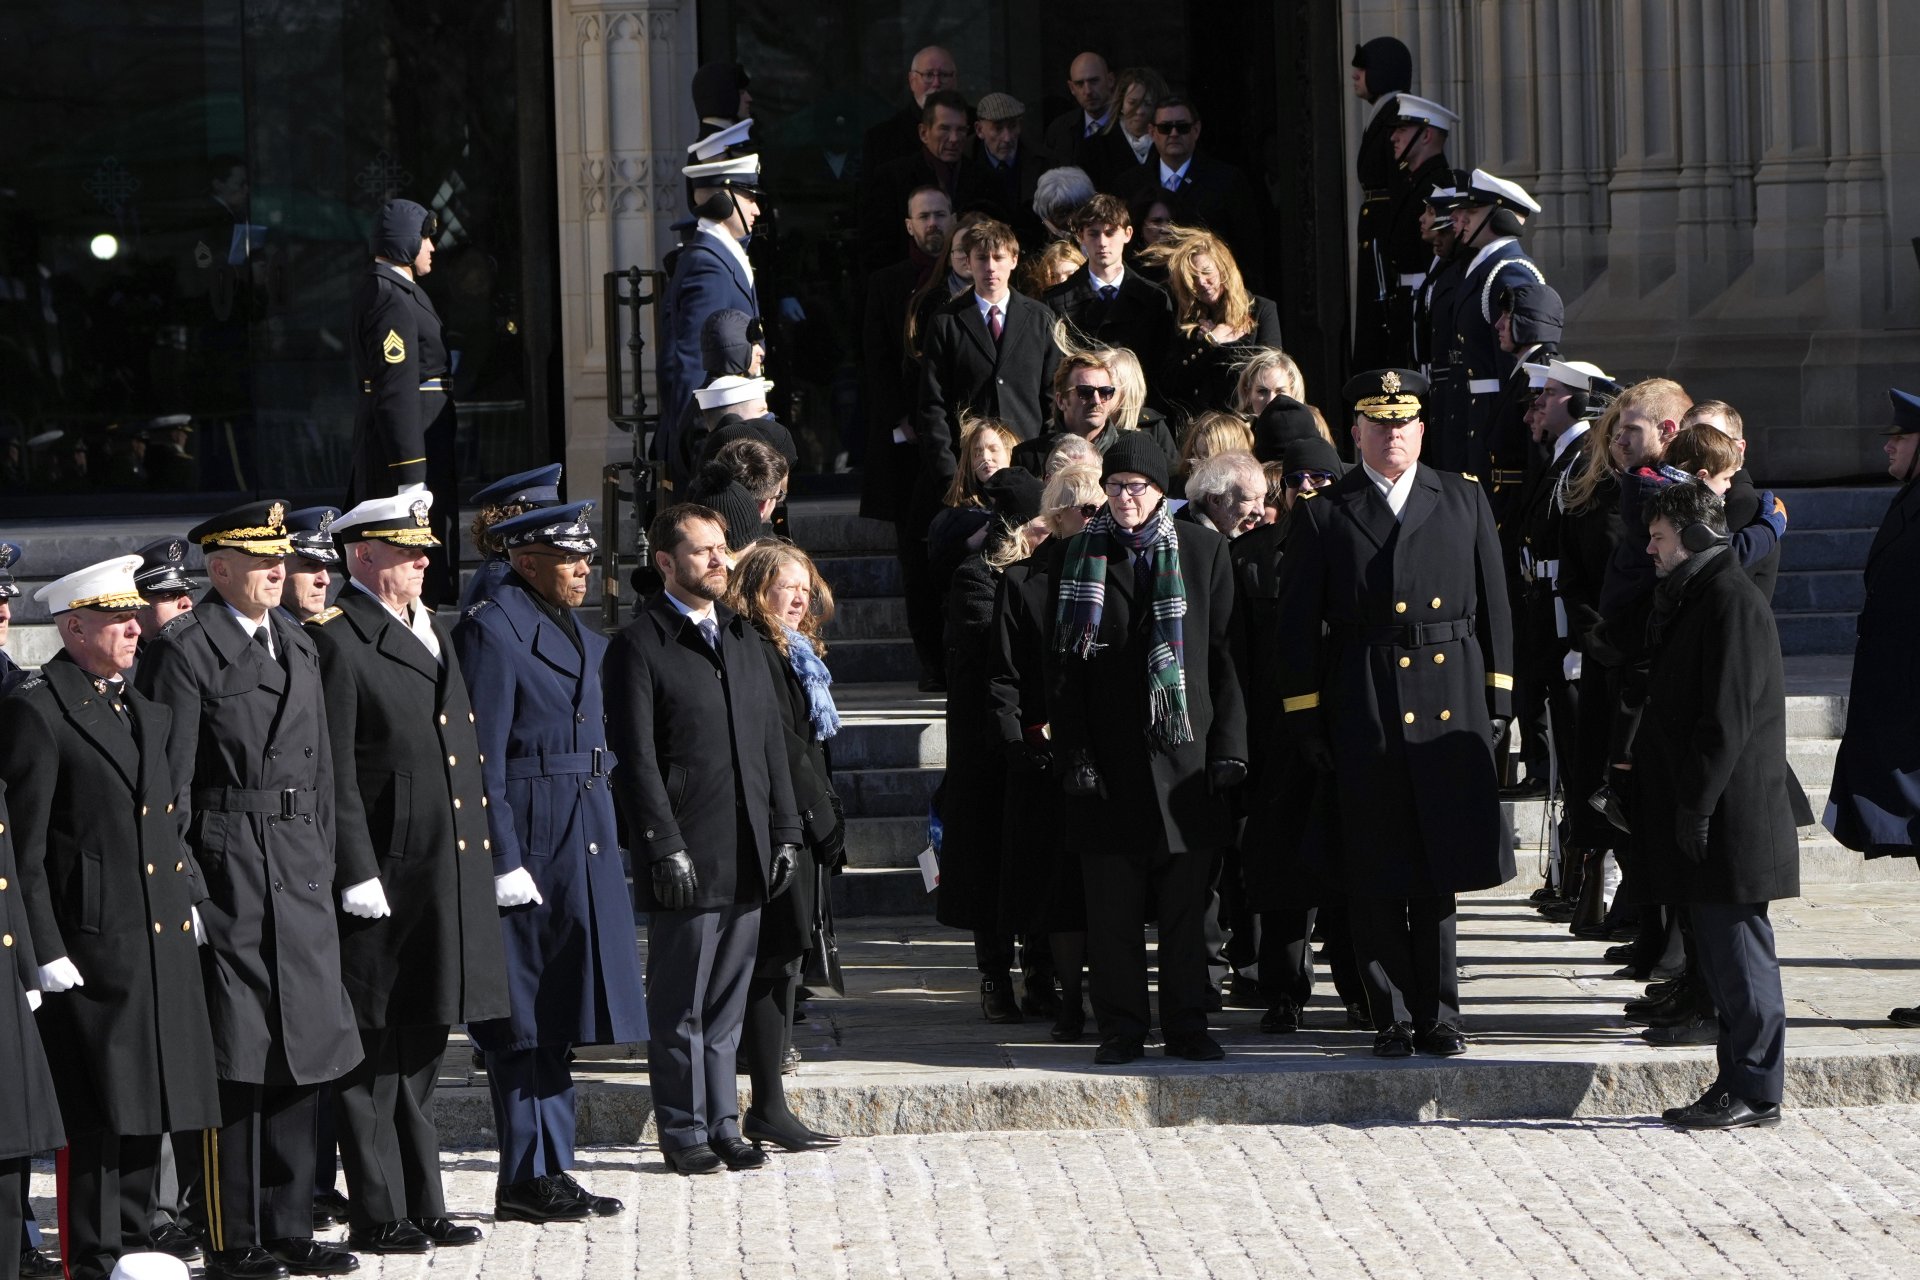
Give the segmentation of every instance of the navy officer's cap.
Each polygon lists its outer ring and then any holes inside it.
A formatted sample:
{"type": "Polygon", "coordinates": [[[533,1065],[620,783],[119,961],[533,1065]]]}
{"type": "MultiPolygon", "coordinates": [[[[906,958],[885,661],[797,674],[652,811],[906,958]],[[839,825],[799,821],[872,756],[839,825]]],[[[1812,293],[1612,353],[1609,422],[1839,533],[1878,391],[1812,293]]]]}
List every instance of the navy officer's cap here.
{"type": "Polygon", "coordinates": [[[1897,389],[1889,389],[1889,396],[1892,404],[1893,420],[1891,427],[1883,434],[1889,436],[1920,433],[1920,397],[1897,389]]]}
{"type": "Polygon", "coordinates": [[[481,506],[519,504],[549,506],[559,502],[559,485],[563,471],[563,464],[555,463],[508,476],[489,484],[474,495],[473,501],[481,506]]]}
{"type": "Polygon", "coordinates": [[[542,545],[573,554],[593,555],[598,549],[588,519],[597,504],[589,500],[562,505],[540,508],[509,517],[493,524],[488,531],[508,553],[525,546],[542,545]]]}

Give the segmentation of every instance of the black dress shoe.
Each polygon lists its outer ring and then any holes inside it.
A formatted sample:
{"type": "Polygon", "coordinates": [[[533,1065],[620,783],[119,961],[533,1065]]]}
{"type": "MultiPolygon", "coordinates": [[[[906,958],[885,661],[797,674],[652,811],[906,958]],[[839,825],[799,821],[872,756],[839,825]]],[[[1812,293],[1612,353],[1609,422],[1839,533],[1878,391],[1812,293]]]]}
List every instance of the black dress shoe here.
{"type": "Polygon", "coordinates": [[[747,1141],[756,1145],[772,1144],[790,1153],[802,1153],[819,1149],[823,1145],[837,1144],[837,1138],[826,1144],[814,1141],[809,1130],[802,1126],[791,1127],[755,1116],[749,1112],[742,1117],[742,1134],[747,1141]]]}
{"type": "Polygon", "coordinates": [[[1222,1046],[1203,1030],[1165,1038],[1164,1051],[1167,1056],[1197,1062],[1220,1061],[1226,1056],[1222,1046]]]}
{"type": "Polygon", "coordinates": [[[22,1280],[58,1280],[65,1275],[63,1263],[34,1247],[24,1247],[21,1253],[19,1274],[22,1280]]]}
{"type": "MultiPolygon", "coordinates": [[[[1552,923],[1570,923],[1578,912],[1575,904],[1558,901],[1540,905],[1537,909],[1542,919],[1552,923]]],[[[1586,936],[1578,931],[1573,931],[1572,936],[1581,937],[1586,936]]]]}
{"type": "Polygon", "coordinates": [[[589,1193],[569,1172],[552,1175],[554,1181],[585,1203],[593,1216],[606,1217],[615,1216],[624,1211],[624,1203],[617,1198],[589,1193]]]}
{"type": "Polygon", "coordinates": [[[1656,1009],[1639,1015],[1634,1020],[1652,1028],[1678,1026],[1705,1018],[1715,1018],[1715,1012],[1710,1003],[1690,991],[1677,993],[1656,1009]]]}
{"type": "Polygon", "coordinates": [[[347,1250],[308,1238],[292,1238],[267,1242],[267,1252],[293,1275],[330,1276],[349,1274],[359,1269],[359,1259],[347,1250]]]}
{"type": "Polygon", "coordinates": [[[1550,884],[1544,884],[1529,895],[1528,902],[1536,905],[1555,900],[1561,897],[1560,891],[1550,884]]]}
{"type": "Polygon", "coordinates": [[[203,1257],[204,1247],[199,1236],[175,1221],[166,1221],[152,1231],[149,1238],[149,1247],[153,1250],[166,1253],[185,1262],[197,1261],[203,1257]]]}
{"type": "Polygon", "coordinates": [[[1681,1128],[1707,1130],[1720,1130],[1777,1124],[1781,1117],[1780,1105],[1772,1103],[1753,1103],[1722,1090],[1686,1108],[1663,1115],[1667,1122],[1681,1128]]]}
{"type": "Polygon", "coordinates": [[[206,1258],[205,1275],[208,1280],[285,1280],[290,1270],[263,1247],[252,1247],[209,1251],[206,1258]]]}
{"type": "Polygon", "coordinates": [[[929,673],[923,673],[918,681],[918,690],[923,693],[946,693],[946,685],[943,677],[929,673]]]}
{"type": "Polygon", "coordinates": [[[1293,1001],[1283,998],[1272,1005],[1262,1017],[1259,1025],[1262,1032],[1268,1034],[1289,1034],[1299,1032],[1301,1023],[1301,1009],[1293,1001]]]}
{"type": "Polygon", "coordinates": [[[1085,1033],[1087,1014],[1083,1003],[1076,997],[1071,1004],[1063,1002],[1050,1030],[1050,1037],[1057,1042],[1067,1043],[1079,1040],[1085,1033]]]}
{"type": "Polygon", "coordinates": [[[552,1176],[540,1176],[499,1187],[496,1192],[495,1221],[515,1221],[537,1223],[580,1221],[590,1216],[590,1206],[552,1176]]]}
{"type": "Polygon", "coordinates": [[[1404,1023],[1393,1023],[1376,1034],[1373,1050],[1374,1056],[1382,1058],[1402,1058],[1411,1057],[1415,1051],[1412,1028],[1404,1023]]]}
{"type": "Polygon", "coordinates": [[[1499,788],[1499,797],[1503,800],[1518,800],[1544,797],[1547,789],[1545,780],[1534,776],[1528,776],[1515,783],[1499,788]]]}
{"type": "Polygon", "coordinates": [[[797,1074],[802,1057],[797,1048],[789,1044],[783,1052],[781,1064],[781,1075],[787,1075],[797,1074]]]}
{"type": "Polygon", "coordinates": [[[480,1229],[473,1225],[457,1223],[447,1217],[430,1217],[415,1220],[415,1224],[436,1247],[461,1247],[480,1243],[484,1237],[480,1229]]]}
{"type": "Polygon", "coordinates": [[[1603,952],[1602,961],[1606,963],[1617,964],[1630,964],[1635,958],[1635,946],[1631,943],[1623,943],[1609,947],[1603,952]]]}
{"type": "Polygon", "coordinates": [[[1345,1005],[1347,1028],[1352,1029],[1360,1029],[1373,1030],[1374,1026],[1368,1006],[1361,1002],[1352,1002],[1345,1005]]]}
{"type": "Polygon", "coordinates": [[[1035,1018],[1052,1018],[1060,1011],[1062,1000],[1050,977],[1042,980],[1028,982],[1018,1002],[1023,1016],[1035,1018]]]}
{"type": "Polygon", "coordinates": [[[1144,1046],[1140,1039],[1124,1036],[1113,1036],[1103,1041],[1096,1050],[1094,1061],[1096,1065],[1121,1065],[1133,1062],[1142,1055],[1144,1046]]]}
{"type": "Polygon", "coordinates": [[[347,1197],[333,1188],[315,1192],[313,1207],[313,1220],[317,1230],[338,1223],[346,1223],[349,1219],[349,1203],[347,1197]]]}
{"type": "Polygon", "coordinates": [[[1421,1053],[1433,1056],[1456,1056],[1466,1052],[1465,1036],[1455,1027],[1443,1021],[1429,1028],[1415,1032],[1413,1039],[1414,1047],[1421,1053]]]}
{"type": "Polygon", "coordinates": [[[675,1173],[688,1176],[719,1173],[725,1170],[727,1166],[718,1154],[709,1146],[702,1144],[678,1150],[663,1149],[662,1153],[668,1168],[675,1173]]]}
{"type": "Polygon", "coordinates": [[[368,1233],[349,1231],[348,1246],[357,1252],[380,1254],[424,1254],[432,1251],[434,1243],[428,1235],[412,1222],[403,1219],[381,1224],[368,1233]]]}
{"type": "Polygon", "coordinates": [[[769,1158],[762,1149],[737,1136],[723,1136],[710,1139],[708,1145],[731,1171],[742,1171],[751,1170],[764,1166],[769,1158]]]}
{"type": "Polygon", "coordinates": [[[983,1017],[991,1024],[1015,1024],[1023,1022],[1024,1018],[1020,1008],[1013,998],[1010,980],[1004,976],[983,978],[981,984],[981,1002],[983,1017]]]}
{"type": "Polygon", "coordinates": [[[1694,1016],[1683,1023],[1657,1027],[1650,1027],[1641,1032],[1641,1038],[1650,1044],[1666,1047],[1692,1046],[1717,1044],[1720,1033],[1720,1025],[1716,1015],[1694,1016]]]}
{"type": "Polygon", "coordinates": [[[1905,1027],[1920,1027],[1920,1008],[1899,1007],[1892,1010],[1889,1015],[1889,1021],[1895,1025],[1905,1027]]]}

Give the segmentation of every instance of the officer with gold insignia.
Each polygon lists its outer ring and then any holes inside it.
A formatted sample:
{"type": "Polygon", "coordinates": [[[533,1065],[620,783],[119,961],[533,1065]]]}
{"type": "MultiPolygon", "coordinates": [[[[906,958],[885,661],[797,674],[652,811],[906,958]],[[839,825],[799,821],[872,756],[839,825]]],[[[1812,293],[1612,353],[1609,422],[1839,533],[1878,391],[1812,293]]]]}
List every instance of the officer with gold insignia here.
{"type": "Polygon", "coordinates": [[[328,593],[340,571],[341,556],[332,536],[332,524],[341,514],[337,507],[317,506],[292,511],[286,515],[286,529],[292,551],[285,563],[286,573],[279,604],[298,622],[306,622],[328,608],[328,593]]]}
{"type": "Polygon", "coordinates": [[[1352,431],[1362,465],[1293,507],[1287,555],[1282,564],[1278,667],[1284,721],[1308,761],[1331,776],[1333,830],[1326,833],[1329,860],[1345,875],[1352,935],[1376,1032],[1374,1052],[1382,1057],[1463,1053],[1456,968],[1455,894],[1502,884],[1514,875],[1511,840],[1499,802],[1493,748],[1511,712],[1511,631],[1500,548],[1488,503],[1476,482],[1422,464],[1424,377],[1389,368],[1359,375],[1344,390],[1356,408],[1352,431]]]}
{"type": "Polygon", "coordinates": [[[428,488],[449,498],[434,516],[438,541],[424,593],[429,604],[450,603],[458,596],[454,442],[455,414],[451,397],[451,364],[439,316],[420,279],[431,271],[438,220],[433,212],[409,200],[391,200],[383,206],[373,239],[374,260],[354,293],[351,350],[358,390],[347,504],[428,488]]]}
{"type": "Polygon", "coordinates": [[[187,538],[202,549],[211,586],[192,611],[178,615],[151,641],[140,663],[136,687],[173,712],[168,749],[184,775],[174,810],[205,879],[209,899],[201,905],[208,935],[207,991],[215,1038],[222,1109],[221,1124],[201,1136],[201,1170],[208,1241],[207,1274],[215,1280],[347,1273],[358,1265],[350,1253],[311,1238],[318,1088],[343,1075],[362,1058],[354,1014],[342,984],[333,892],[335,881],[333,762],[317,650],[301,626],[278,609],[290,543],[283,501],[251,502],[198,524],[187,538]]]}
{"type": "Polygon", "coordinates": [[[20,558],[21,550],[19,545],[0,540],[0,697],[27,679],[27,674],[5,650],[10,628],[11,610],[10,600],[21,593],[10,571],[20,558]]]}

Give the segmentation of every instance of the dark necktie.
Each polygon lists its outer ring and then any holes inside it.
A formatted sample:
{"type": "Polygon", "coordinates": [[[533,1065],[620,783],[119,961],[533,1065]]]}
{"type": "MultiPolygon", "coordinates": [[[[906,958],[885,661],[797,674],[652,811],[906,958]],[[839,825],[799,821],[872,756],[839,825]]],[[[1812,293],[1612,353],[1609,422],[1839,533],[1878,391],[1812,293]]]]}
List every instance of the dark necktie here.
{"type": "Polygon", "coordinates": [[[717,623],[711,616],[698,622],[697,627],[703,639],[711,650],[718,653],[719,637],[717,623]]]}
{"type": "Polygon", "coordinates": [[[994,341],[998,344],[1003,332],[1003,325],[1001,309],[997,305],[989,307],[988,320],[988,326],[990,334],[994,341]]]}
{"type": "Polygon", "coordinates": [[[262,650],[269,662],[276,661],[267,624],[253,631],[252,639],[262,650]]]}
{"type": "Polygon", "coordinates": [[[1104,302],[1109,303],[1113,302],[1118,293],[1118,286],[1109,284],[1099,286],[1099,292],[1100,296],[1104,302]]]}
{"type": "Polygon", "coordinates": [[[92,682],[98,693],[102,695],[110,708],[118,716],[125,717],[126,709],[123,698],[125,687],[124,677],[116,677],[109,679],[95,677],[92,682]]]}

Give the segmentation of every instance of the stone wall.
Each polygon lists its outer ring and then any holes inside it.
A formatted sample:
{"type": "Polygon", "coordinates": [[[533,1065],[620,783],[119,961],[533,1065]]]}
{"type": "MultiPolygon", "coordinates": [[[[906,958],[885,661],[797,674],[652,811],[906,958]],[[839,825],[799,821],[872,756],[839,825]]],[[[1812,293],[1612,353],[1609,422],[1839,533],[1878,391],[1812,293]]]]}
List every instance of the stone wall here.
{"type": "MultiPolygon", "coordinates": [[[[1521,181],[1544,205],[1524,240],[1568,305],[1567,350],[1620,376],[1673,375],[1698,398],[1725,398],[1745,415],[1755,469],[1774,482],[1881,473],[1876,431],[1887,419],[1886,386],[1920,382],[1920,273],[1910,239],[1920,232],[1920,137],[1899,115],[1920,54],[1920,6],[1899,0],[1341,0],[1348,46],[1380,34],[1398,35],[1414,52],[1416,92],[1460,111],[1465,119],[1448,146],[1449,162],[1521,181]]],[[[1364,114],[1357,99],[1348,115],[1349,152],[1356,148],[1364,114]]]]}

